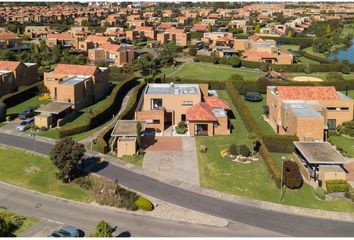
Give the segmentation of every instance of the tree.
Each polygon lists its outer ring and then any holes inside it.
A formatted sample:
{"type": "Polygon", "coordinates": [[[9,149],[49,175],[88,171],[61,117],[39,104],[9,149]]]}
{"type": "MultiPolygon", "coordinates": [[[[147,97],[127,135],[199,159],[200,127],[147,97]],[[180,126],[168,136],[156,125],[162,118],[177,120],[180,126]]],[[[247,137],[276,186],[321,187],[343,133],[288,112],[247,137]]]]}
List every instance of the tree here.
{"type": "Polygon", "coordinates": [[[214,52],[212,52],[210,56],[210,60],[212,63],[217,64],[219,63],[219,58],[218,53],[214,52]]]}
{"type": "Polygon", "coordinates": [[[10,224],[8,220],[4,216],[0,215],[0,237],[7,237],[9,235],[10,231],[10,224]]]}
{"type": "Polygon", "coordinates": [[[232,74],[229,79],[231,80],[240,81],[244,80],[244,78],[241,74],[237,73],[236,74],[232,74]]]}
{"type": "Polygon", "coordinates": [[[212,30],[212,26],[210,22],[208,24],[208,32],[212,32],[213,28],[212,30]]]}
{"type": "Polygon", "coordinates": [[[241,61],[239,56],[237,55],[233,55],[229,60],[230,65],[233,67],[238,67],[240,65],[241,61]]]}
{"type": "Polygon", "coordinates": [[[136,138],[139,149],[141,148],[141,136],[142,126],[140,121],[138,121],[136,125],[136,130],[137,138],[136,138]]]}
{"type": "Polygon", "coordinates": [[[74,178],[79,175],[80,171],[77,165],[82,159],[84,155],[85,151],[85,145],[75,142],[71,137],[66,137],[58,142],[50,152],[50,157],[54,165],[58,168],[59,172],[56,174],[57,178],[66,183],[70,182],[74,178]]]}
{"type": "Polygon", "coordinates": [[[289,37],[287,38],[292,38],[293,34],[292,36],[292,31],[288,31],[287,36],[289,37]]]}
{"type": "Polygon", "coordinates": [[[296,189],[301,187],[303,182],[302,176],[298,165],[296,162],[289,160],[283,162],[283,174],[284,182],[287,187],[291,189],[296,189]]]}
{"type": "Polygon", "coordinates": [[[326,33],[329,34],[331,33],[331,25],[329,24],[327,24],[326,29],[326,33]]]}
{"type": "Polygon", "coordinates": [[[248,135],[248,140],[250,141],[251,147],[251,154],[254,155],[254,151],[257,144],[257,141],[258,143],[260,139],[259,138],[257,134],[253,132],[250,132],[248,135]]]}
{"type": "Polygon", "coordinates": [[[158,59],[159,59],[161,65],[166,66],[168,66],[172,64],[175,56],[176,56],[178,47],[177,47],[173,41],[166,44],[165,44],[162,50],[159,55],[158,59]]]}
{"type": "Polygon", "coordinates": [[[345,60],[343,60],[341,64],[341,72],[344,74],[348,74],[352,71],[351,70],[350,66],[349,61],[345,60]]]}
{"type": "Polygon", "coordinates": [[[92,233],[91,236],[94,237],[113,237],[113,232],[112,228],[108,223],[104,221],[100,221],[97,225],[96,228],[96,232],[92,233]]]}
{"type": "Polygon", "coordinates": [[[256,33],[260,33],[260,26],[258,23],[255,27],[255,31],[256,33]]]}

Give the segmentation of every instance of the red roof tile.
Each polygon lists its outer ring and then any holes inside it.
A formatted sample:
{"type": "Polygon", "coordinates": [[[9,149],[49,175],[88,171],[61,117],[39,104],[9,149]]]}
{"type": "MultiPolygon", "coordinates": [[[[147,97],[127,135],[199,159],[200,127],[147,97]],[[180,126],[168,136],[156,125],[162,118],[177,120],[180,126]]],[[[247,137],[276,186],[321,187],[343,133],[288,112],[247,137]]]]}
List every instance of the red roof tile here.
{"type": "Polygon", "coordinates": [[[109,37],[103,36],[91,35],[87,37],[86,41],[91,41],[97,43],[102,43],[109,42],[109,37]]]}
{"type": "Polygon", "coordinates": [[[48,39],[52,38],[62,40],[72,41],[73,39],[73,37],[71,33],[62,33],[58,34],[48,34],[47,37],[48,39]]]}
{"type": "Polygon", "coordinates": [[[220,98],[213,96],[206,96],[205,95],[204,100],[211,108],[222,108],[228,110],[230,109],[230,106],[227,101],[224,100],[220,98]]]}
{"type": "Polygon", "coordinates": [[[75,75],[83,75],[90,76],[94,75],[96,71],[98,68],[95,66],[83,65],[65,64],[58,64],[52,73],[60,74],[75,75]]]}
{"type": "Polygon", "coordinates": [[[2,31],[4,32],[0,32],[0,40],[5,40],[16,39],[16,36],[11,32],[10,32],[2,31]]]}
{"type": "Polygon", "coordinates": [[[121,47],[121,45],[114,44],[108,43],[104,43],[101,45],[101,49],[102,48],[109,51],[117,52],[121,47]]]}
{"type": "Polygon", "coordinates": [[[5,70],[12,71],[16,70],[16,68],[22,63],[18,61],[0,61],[0,70],[5,70]]]}
{"type": "Polygon", "coordinates": [[[277,86],[277,89],[279,97],[283,100],[339,100],[335,87],[331,86],[277,86]]]}
{"type": "Polygon", "coordinates": [[[257,56],[264,59],[265,58],[277,58],[277,56],[271,53],[267,52],[260,51],[254,50],[245,50],[242,54],[243,57],[253,56],[257,56]]]}
{"type": "Polygon", "coordinates": [[[211,107],[206,103],[205,102],[201,102],[191,107],[186,110],[186,117],[188,121],[217,121],[217,119],[215,117],[211,107]]]}

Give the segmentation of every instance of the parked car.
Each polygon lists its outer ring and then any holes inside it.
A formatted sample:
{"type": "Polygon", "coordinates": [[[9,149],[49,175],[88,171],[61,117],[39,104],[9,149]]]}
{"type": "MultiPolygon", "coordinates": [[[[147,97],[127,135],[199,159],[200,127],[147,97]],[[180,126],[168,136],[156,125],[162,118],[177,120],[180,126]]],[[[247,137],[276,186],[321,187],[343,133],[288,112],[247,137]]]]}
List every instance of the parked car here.
{"type": "Polygon", "coordinates": [[[16,126],[16,128],[17,130],[22,132],[27,130],[30,126],[29,126],[34,120],[34,118],[28,118],[26,119],[16,126]]]}
{"type": "Polygon", "coordinates": [[[30,107],[26,108],[19,116],[18,115],[19,119],[24,120],[28,118],[33,117],[35,114],[34,110],[37,108],[34,107],[30,107]]]}
{"type": "Polygon", "coordinates": [[[76,228],[72,226],[66,226],[62,228],[61,229],[50,234],[48,237],[79,237],[79,230],[76,228]]]}

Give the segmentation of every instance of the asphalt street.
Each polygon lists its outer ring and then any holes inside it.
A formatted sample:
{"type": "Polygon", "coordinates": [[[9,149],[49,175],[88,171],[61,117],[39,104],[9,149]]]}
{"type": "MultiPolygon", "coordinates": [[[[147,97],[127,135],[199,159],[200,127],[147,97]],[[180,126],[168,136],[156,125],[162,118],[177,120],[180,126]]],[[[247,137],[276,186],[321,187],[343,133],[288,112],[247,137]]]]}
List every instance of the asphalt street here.
{"type": "MultiPolygon", "coordinates": [[[[227,219],[237,222],[273,232],[277,232],[285,235],[309,237],[311,236],[316,237],[342,236],[353,237],[354,233],[353,223],[301,216],[275,212],[250,206],[247,206],[203,195],[179,188],[133,172],[117,166],[107,163],[106,166],[93,170],[98,174],[113,180],[118,179],[119,183],[127,187],[146,194],[180,206],[227,219]]],[[[0,143],[18,147],[26,149],[33,150],[33,139],[4,134],[0,133],[0,143]]],[[[53,145],[43,142],[38,142],[36,151],[43,154],[48,154],[53,145]]]]}
{"type": "Polygon", "coordinates": [[[218,236],[222,237],[239,236],[280,236],[282,235],[243,224],[231,222],[228,227],[215,227],[181,223],[127,213],[120,212],[111,208],[93,206],[86,204],[81,204],[54,198],[6,185],[0,183],[0,207],[15,211],[21,214],[54,220],[65,225],[71,225],[79,228],[87,233],[92,232],[98,222],[104,220],[110,223],[110,225],[117,228],[115,235],[139,237],[175,237],[179,236],[192,237],[205,237],[218,236]]]}

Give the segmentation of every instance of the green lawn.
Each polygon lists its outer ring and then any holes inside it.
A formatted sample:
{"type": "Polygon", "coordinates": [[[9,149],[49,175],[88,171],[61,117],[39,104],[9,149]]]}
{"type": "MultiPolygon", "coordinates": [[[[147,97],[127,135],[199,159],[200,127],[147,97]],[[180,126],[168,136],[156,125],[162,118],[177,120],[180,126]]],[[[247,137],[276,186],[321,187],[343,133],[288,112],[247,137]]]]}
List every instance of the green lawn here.
{"type": "Polygon", "coordinates": [[[23,221],[22,224],[15,229],[14,230],[12,233],[14,236],[19,236],[27,230],[33,225],[37,223],[38,221],[38,220],[32,217],[23,216],[10,211],[6,210],[0,208],[0,215],[4,215],[12,217],[19,217],[24,220],[23,221]]]}
{"type": "Polygon", "coordinates": [[[214,80],[228,80],[232,74],[238,73],[243,76],[245,80],[257,80],[260,76],[264,74],[264,72],[251,69],[247,69],[233,68],[231,66],[218,64],[204,63],[188,63],[183,65],[180,69],[170,75],[172,77],[176,77],[184,79],[207,80],[205,81],[214,80]]]}
{"type": "Polygon", "coordinates": [[[74,184],[65,184],[56,179],[55,174],[57,170],[48,157],[44,157],[25,151],[13,148],[2,148],[0,150],[0,180],[8,183],[40,192],[56,196],[79,201],[88,202],[89,200],[89,193],[74,184]],[[39,169],[37,172],[29,171],[36,165],[39,169]]]}
{"type": "Polygon", "coordinates": [[[312,47],[311,45],[310,47],[308,47],[304,49],[303,50],[308,53],[312,55],[314,55],[319,57],[326,58],[327,60],[327,55],[323,53],[315,52],[312,47]]]}
{"type": "Polygon", "coordinates": [[[301,48],[300,47],[299,45],[279,45],[279,47],[285,50],[291,49],[292,50],[297,51],[301,48]]]}
{"type": "Polygon", "coordinates": [[[330,136],[329,139],[330,142],[335,145],[342,148],[345,152],[347,152],[353,159],[354,157],[354,139],[351,139],[346,137],[340,136],[330,136]]]}
{"type": "Polygon", "coordinates": [[[40,101],[39,96],[35,96],[15,106],[8,109],[7,110],[7,115],[18,115],[24,110],[29,107],[32,107],[41,106],[39,105],[49,102],[45,100],[41,100],[40,101]]]}
{"type": "Polygon", "coordinates": [[[298,59],[299,63],[304,64],[320,64],[317,62],[312,60],[305,57],[298,57],[298,59]]]}
{"type": "Polygon", "coordinates": [[[261,128],[265,134],[276,134],[272,127],[271,128],[270,124],[263,119],[262,116],[264,113],[262,106],[266,105],[266,96],[267,95],[263,94],[263,100],[260,102],[251,102],[244,100],[244,101],[249,109],[256,120],[257,123],[261,128]]]}
{"type": "Polygon", "coordinates": [[[352,23],[350,24],[345,24],[343,29],[342,34],[349,34],[353,35],[354,33],[354,24],[352,23]]]}
{"type": "MultiPolygon", "coordinates": [[[[235,163],[227,159],[222,158],[220,151],[226,148],[233,143],[249,144],[247,138],[248,134],[246,129],[229,97],[225,91],[218,91],[219,96],[227,100],[230,104],[236,119],[230,119],[234,127],[232,134],[228,136],[196,137],[197,149],[203,144],[207,146],[207,153],[203,153],[197,152],[199,164],[201,186],[223,192],[251,198],[279,203],[279,198],[280,192],[271,179],[264,163],[262,160],[247,164],[241,163],[235,163]]],[[[314,189],[306,184],[299,190],[286,190],[284,196],[284,204],[305,207],[316,208],[328,210],[345,211],[354,211],[354,207],[350,202],[343,200],[338,200],[322,201],[315,198],[314,189]]],[[[277,164],[279,160],[276,160],[277,164]]]]}
{"type": "MultiPolygon", "coordinates": [[[[310,74],[303,73],[297,72],[293,72],[295,73],[288,73],[291,77],[300,76],[307,76],[316,77],[321,79],[326,80],[326,75],[330,72],[314,72],[310,74]]],[[[354,79],[354,72],[349,73],[351,74],[341,74],[346,80],[350,79],[354,79]]]]}

